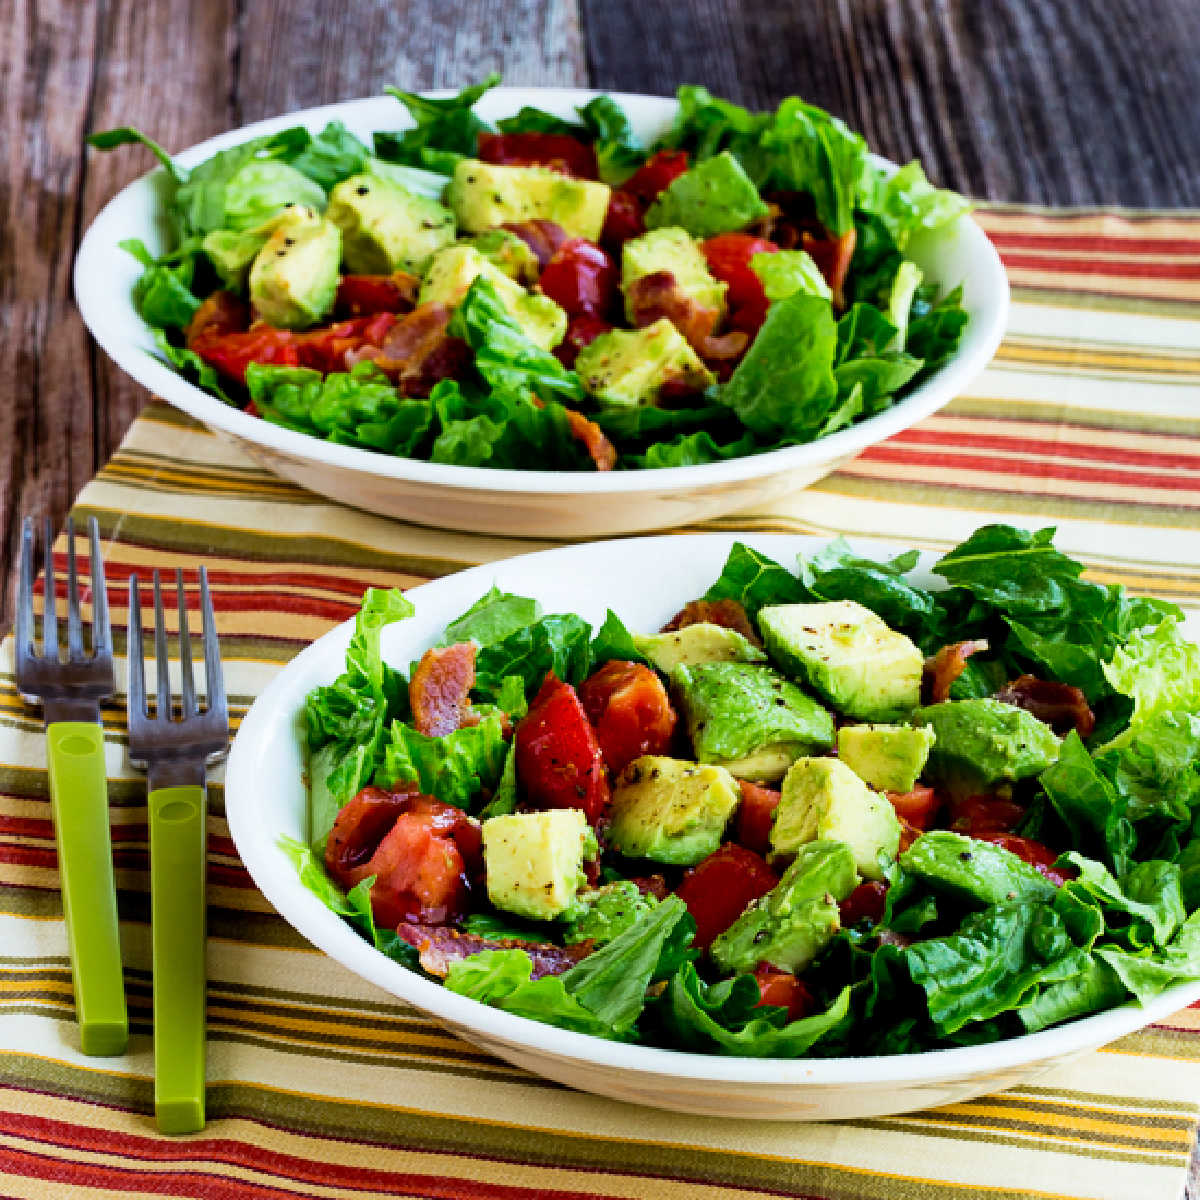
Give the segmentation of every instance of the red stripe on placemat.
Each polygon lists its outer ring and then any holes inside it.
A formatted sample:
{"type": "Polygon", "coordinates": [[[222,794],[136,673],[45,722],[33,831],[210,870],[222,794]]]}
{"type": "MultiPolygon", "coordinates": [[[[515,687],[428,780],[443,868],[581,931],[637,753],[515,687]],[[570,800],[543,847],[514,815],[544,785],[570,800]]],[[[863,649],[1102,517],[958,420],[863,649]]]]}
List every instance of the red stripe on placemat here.
{"type": "Polygon", "coordinates": [[[1064,274],[1101,275],[1182,280],[1200,280],[1200,262],[1165,263],[1142,260],[1077,259],[1017,252],[1007,252],[1000,247],[1001,259],[1007,267],[1059,272],[1064,274]]]}
{"type": "Polygon", "coordinates": [[[938,454],[923,453],[889,442],[866,449],[862,455],[862,459],[916,466],[953,466],[969,471],[1050,478],[1131,487],[1145,487],[1184,492],[1195,492],[1200,503],[1200,480],[1159,475],[1143,472],[1031,461],[1015,464],[1012,459],[992,456],[960,455],[949,452],[938,454]]]}
{"type": "MultiPolygon", "coordinates": [[[[201,1138],[185,1142],[150,1138],[16,1113],[1,1113],[0,1128],[7,1134],[59,1148],[117,1155],[143,1163],[215,1163],[273,1175],[285,1185],[339,1187],[355,1191],[415,1192],[439,1200],[538,1200],[543,1197],[559,1200],[618,1200],[617,1195],[479,1182],[474,1180],[389,1171],[365,1166],[345,1167],[290,1155],[230,1139],[201,1138]]],[[[193,1166],[162,1171],[84,1163],[70,1163],[30,1151],[0,1149],[0,1170],[82,1186],[128,1188],[138,1192],[194,1196],[209,1200],[277,1197],[283,1187],[228,1178],[193,1166]],[[28,1169],[9,1170],[10,1162],[28,1169]]]]}
{"type": "Polygon", "coordinates": [[[1000,434],[959,433],[924,430],[918,426],[893,435],[885,444],[899,443],[987,448],[1025,454],[1043,454],[1096,459],[1115,463],[1185,469],[1200,472],[1200,443],[1194,452],[1173,453],[1125,448],[1115,443],[1092,444],[1000,434]]]}
{"type": "Polygon", "coordinates": [[[1127,237],[1119,232],[1109,235],[1049,233],[1021,233],[1000,228],[988,227],[986,231],[990,239],[999,247],[1008,246],[1033,250],[1047,249],[1131,253],[1142,253],[1166,255],[1200,255],[1200,239],[1174,238],[1166,237],[1159,239],[1136,236],[1127,237]]]}

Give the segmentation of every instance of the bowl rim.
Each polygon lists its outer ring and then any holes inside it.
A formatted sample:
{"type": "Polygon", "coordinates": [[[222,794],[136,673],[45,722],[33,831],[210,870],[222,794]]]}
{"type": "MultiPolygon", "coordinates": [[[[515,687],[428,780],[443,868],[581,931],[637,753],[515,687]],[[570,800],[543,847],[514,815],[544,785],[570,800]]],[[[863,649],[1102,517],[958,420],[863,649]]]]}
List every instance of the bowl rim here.
{"type": "MultiPolygon", "coordinates": [[[[786,1059],[708,1054],[612,1041],[559,1028],[505,1012],[452,992],[385,956],[304,887],[275,837],[258,832],[252,820],[253,805],[237,798],[254,795],[254,741],[310,666],[335,650],[342,655],[353,631],[352,617],[308,645],[282,668],[253,702],[234,739],[226,768],[225,791],[229,830],[240,857],[256,886],[282,917],[310,943],[364,979],[439,1020],[527,1053],[548,1054],[591,1067],[622,1070],[646,1077],[684,1077],[705,1082],[821,1086],[938,1083],[1018,1069],[1097,1048],[1200,1000],[1200,981],[1176,984],[1143,1006],[1134,1001],[1057,1026],[991,1043],[893,1055],[786,1059]]],[[[438,602],[440,592],[486,579],[488,572],[517,563],[583,559],[598,546],[661,546],[677,553],[701,543],[727,546],[734,541],[792,547],[827,544],[828,538],[813,535],[721,532],[655,535],[561,546],[482,564],[407,590],[410,597],[438,602]]],[[[889,541],[854,539],[875,549],[896,552],[902,548],[889,541]]],[[[301,693],[279,729],[294,728],[301,693]]]]}
{"type": "MultiPolygon", "coordinates": [[[[1010,299],[1008,280],[995,246],[967,213],[953,225],[984,266],[977,272],[986,302],[975,312],[955,356],[917,389],[881,413],[815,441],[715,463],[679,467],[603,472],[518,470],[438,464],[335,443],[284,428],[245,413],[202,391],[130,336],[133,329],[148,330],[128,296],[113,297],[104,284],[106,260],[123,253],[117,244],[125,206],[166,175],[160,166],[127,183],[96,215],[81,241],[73,268],[73,290],[85,326],[106,354],[131,378],[204,424],[288,458],[311,461],[367,477],[381,477],[468,491],[576,495],[632,494],[733,484],[851,456],[937,410],[962,391],[993,357],[1005,330],[1010,299]]],[[[173,156],[183,166],[194,165],[217,151],[296,124],[312,126],[397,103],[384,94],[283,113],[211,137],[173,156]]],[[[609,95],[622,104],[658,108],[666,118],[678,104],[673,97],[578,88],[501,86],[491,90],[484,99],[515,111],[522,103],[580,104],[597,95],[609,95]]],[[[895,171],[898,165],[873,154],[873,162],[895,171]]],[[[454,95],[453,89],[440,89],[426,95],[454,95]]]]}

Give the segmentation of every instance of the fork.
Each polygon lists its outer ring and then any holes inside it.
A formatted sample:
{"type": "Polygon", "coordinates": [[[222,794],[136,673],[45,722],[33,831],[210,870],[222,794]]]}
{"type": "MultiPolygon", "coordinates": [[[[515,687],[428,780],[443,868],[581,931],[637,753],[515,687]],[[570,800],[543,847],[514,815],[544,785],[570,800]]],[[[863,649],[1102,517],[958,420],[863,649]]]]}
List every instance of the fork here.
{"type": "Polygon", "coordinates": [[[155,625],[156,697],[153,717],[148,714],[138,576],[129,579],[129,680],[127,692],[130,758],[134,766],[147,770],[150,843],[155,1085],[155,1109],[159,1129],[172,1134],[202,1130],[205,1119],[205,954],[206,932],[205,869],[206,768],[224,757],[228,748],[228,718],[217,636],[206,570],[199,569],[207,703],[201,710],[197,701],[182,571],[176,570],[181,688],[178,718],[175,714],[169,675],[168,639],[159,571],[153,575],[155,625]]]}
{"type": "Polygon", "coordinates": [[[67,519],[68,573],[67,657],[61,658],[55,602],[53,527],[48,519],[45,524],[44,569],[45,586],[41,652],[34,646],[35,626],[33,607],[34,529],[31,517],[23,525],[16,624],[16,674],[19,691],[28,702],[42,704],[46,730],[49,785],[81,1049],[87,1055],[115,1055],[124,1051],[129,1035],[121,963],[102,729],[98,702],[114,693],[111,635],[97,521],[89,520],[90,568],[92,591],[91,655],[85,654],[73,520],[67,519]]]}

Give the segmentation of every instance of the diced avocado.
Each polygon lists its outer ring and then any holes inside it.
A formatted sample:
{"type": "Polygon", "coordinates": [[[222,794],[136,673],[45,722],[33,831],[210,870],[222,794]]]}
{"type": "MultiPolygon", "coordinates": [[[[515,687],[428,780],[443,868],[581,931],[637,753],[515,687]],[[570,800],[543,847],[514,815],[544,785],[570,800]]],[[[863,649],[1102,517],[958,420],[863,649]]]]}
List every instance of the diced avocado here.
{"type": "Polygon", "coordinates": [[[915,294],[923,279],[923,272],[916,264],[908,260],[902,260],[892,284],[888,301],[887,316],[897,330],[897,335],[889,348],[895,350],[903,350],[905,344],[910,311],[915,294]]]}
{"type": "Polygon", "coordinates": [[[643,893],[631,880],[621,880],[595,889],[579,893],[577,900],[583,910],[570,919],[563,935],[564,943],[568,945],[590,940],[598,947],[608,943],[635,923],[640,917],[659,903],[653,895],[643,893]]]}
{"type": "Polygon", "coordinates": [[[686,230],[678,227],[665,227],[649,231],[643,236],[627,240],[622,247],[622,271],[621,286],[626,299],[626,316],[632,323],[635,317],[629,293],[632,285],[643,277],[661,272],[670,272],[683,294],[703,308],[715,308],[725,315],[727,284],[717,281],[709,272],[706,261],[699,247],[686,230]]]}
{"type": "Polygon", "coordinates": [[[929,780],[955,789],[1021,779],[1037,774],[1057,760],[1061,743],[1050,727],[1025,710],[991,698],[971,698],[941,703],[917,709],[913,714],[914,723],[931,727],[937,737],[925,772],[929,780]]]}
{"type": "Polygon", "coordinates": [[[326,216],[341,229],[343,237],[343,260],[349,273],[388,274],[398,270],[420,275],[434,253],[455,240],[454,218],[450,211],[435,201],[415,194],[396,184],[372,174],[363,173],[342,180],[332,190],[326,216]]]}
{"type": "Polygon", "coordinates": [[[905,716],[919,704],[924,658],[917,646],[906,636],[889,628],[877,614],[853,600],[772,606],[761,609],[757,618],[768,654],[787,672],[803,679],[820,695],[847,716],[869,721],[885,721],[905,716]]]}
{"type": "Polygon", "coordinates": [[[218,229],[206,234],[201,245],[225,287],[241,292],[245,289],[251,265],[271,234],[286,225],[303,225],[317,222],[321,219],[313,209],[300,205],[288,205],[262,225],[248,230],[218,229]]]}
{"type": "Polygon", "coordinates": [[[758,781],[779,779],[800,755],[831,747],[835,733],[831,715],[795,685],[768,667],[736,662],[676,666],[670,675],[698,759],[702,762],[719,763],[739,777],[758,781]]]}
{"type": "Polygon", "coordinates": [[[498,165],[466,159],[457,163],[453,177],[446,190],[445,198],[463,231],[474,234],[502,224],[544,219],[557,223],[569,236],[598,241],[606,218],[611,189],[603,183],[571,178],[546,167],[498,165]]]}
{"type": "Polygon", "coordinates": [[[587,883],[582,864],[598,854],[597,840],[581,809],[557,809],[496,816],[482,822],[482,842],[488,897],[496,908],[531,919],[547,920],[574,913],[577,893],[587,883]]]}
{"type": "Polygon", "coordinates": [[[319,218],[308,222],[283,225],[272,232],[255,258],[249,273],[250,300],[258,318],[281,328],[304,328],[317,322],[333,308],[338,283],[341,252],[341,236],[337,225],[319,218]]]}
{"type": "Polygon", "coordinates": [[[803,846],[774,889],[751,905],[736,921],[713,941],[709,953],[716,965],[726,972],[749,972],[763,961],[786,971],[800,971],[812,961],[840,928],[838,901],[845,899],[859,882],[850,848],[840,841],[816,841],[803,846]]]}
{"type": "Polygon", "coordinates": [[[766,654],[736,630],[708,622],[699,622],[674,631],[652,635],[635,635],[634,640],[637,649],[661,672],[668,675],[678,664],[695,665],[714,662],[766,662],[766,654]]]}
{"type": "Polygon", "coordinates": [[[508,277],[525,286],[532,286],[539,279],[540,271],[538,258],[528,244],[522,238],[508,230],[497,228],[488,230],[470,239],[467,243],[475,248],[508,277]]]}
{"type": "Polygon", "coordinates": [[[645,222],[648,229],[679,225],[696,238],[707,238],[723,232],[739,230],[768,215],[769,210],[738,160],[727,150],[691,168],[673,180],[659,195],[646,213],[645,222]]]}
{"type": "Polygon", "coordinates": [[[561,341],[566,331],[568,321],[565,311],[548,297],[530,294],[487,259],[478,249],[466,244],[457,244],[438,251],[431,261],[419,294],[419,304],[441,303],[454,308],[463,297],[476,277],[482,276],[493,284],[502,303],[530,340],[544,349],[551,349],[561,341]]]}
{"type": "Polygon", "coordinates": [[[879,857],[895,860],[900,841],[901,827],[892,804],[884,797],[873,791],[848,767],[838,759],[805,757],[795,762],[785,777],[770,836],[772,857],[784,857],[813,841],[834,839],[851,847],[858,872],[866,879],[881,880],[884,874],[879,857]]]}
{"type": "Polygon", "coordinates": [[[700,391],[715,382],[715,378],[669,319],[665,317],[640,329],[626,330],[615,329],[600,335],[578,353],[575,366],[587,392],[603,403],[634,407],[656,405],[663,386],[668,383],[679,383],[700,391]]]}
{"type": "Polygon", "coordinates": [[[782,300],[798,293],[813,295],[831,301],[832,292],[814,260],[808,252],[801,250],[781,250],[775,252],[759,253],[752,256],[750,266],[763,285],[764,292],[770,301],[782,300]]]}
{"type": "Polygon", "coordinates": [[[1056,886],[1032,866],[1004,848],[947,830],[937,830],[921,834],[899,858],[904,870],[925,880],[929,885],[958,899],[986,906],[1017,899],[1052,899],[1056,892],[1056,886]]]}
{"type": "Polygon", "coordinates": [[[726,824],[741,800],[737,781],[722,767],[647,755],[632,761],[620,774],[613,789],[608,842],[623,855],[676,865],[695,865],[719,847],[726,824]]]}
{"type": "Polygon", "coordinates": [[[904,793],[912,790],[925,765],[936,736],[931,727],[913,726],[882,725],[847,725],[838,729],[838,757],[870,786],[879,790],[904,793]]]}

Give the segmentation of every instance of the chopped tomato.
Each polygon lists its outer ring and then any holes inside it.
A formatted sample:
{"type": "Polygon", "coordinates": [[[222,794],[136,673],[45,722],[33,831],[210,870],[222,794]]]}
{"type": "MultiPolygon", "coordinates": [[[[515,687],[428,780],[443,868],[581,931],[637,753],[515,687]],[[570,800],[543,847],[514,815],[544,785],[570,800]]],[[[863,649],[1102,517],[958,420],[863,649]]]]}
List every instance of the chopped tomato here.
{"type": "Polygon", "coordinates": [[[339,810],[327,840],[325,851],[325,866],[331,878],[347,891],[370,873],[368,865],[380,842],[400,814],[410,806],[411,796],[403,790],[389,792],[368,785],[339,810]]]}
{"type": "Polygon", "coordinates": [[[841,924],[845,927],[852,927],[867,919],[873,924],[877,924],[883,915],[888,884],[877,881],[865,881],[854,888],[846,899],[840,902],[839,909],[841,924]]]}
{"type": "Polygon", "coordinates": [[[437,647],[427,650],[420,660],[409,684],[409,694],[415,728],[425,736],[444,737],[458,729],[463,724],[469,705],[469,693],[475,682],[476,643],[468,641],[441,648],[437,647]]]}
{"type": "Polygon", "coordinates": [[[972,835],[978,839],[1001,847],[1011,852],[1036,869],[1058,887],[1078,873],[1073,868],[1057,869],[1053,866],[1059,855],[1036,840],[1006,833],[985,832],[972,835]]]}
{"type": "Polygon", "coordinates": [[[409,810],[400,814],[377,848],[367,867],[376,880],[371,889],[372,912],[378,925],[393,929],[402,922],[441,924],[459,918],[468,912],[471,886],[479,878],[482,860],[481,837],[478,823],[456,808],[422,796],[414,799],[409,810]]]}
{"type": "Polygon", "coordinates": [[[606,321],[592,315],[581,315],[571,319],[563,340],[552,352],[569,368],[573,368],[580,351],[603,333],[609,332],[613,327],[606,321]]]}
{"type": "Polygon", "coordinates": [[[378,347],[382,344],[388,332],[396,322],[395,314],[384,312],[349,319],[294,335],[300,365],[326,374],[348,369],[347,353],[358,350],[367,345],[378,347]]]}
{"type": "Polygon", "coordinates": [[[761,963],[752,974],[760,988],[760,999],[757,1006],[776,1006],[787,1009],[787,1022],[798,1020],[813,1010],[813,997],[805,984],[794,975],[780,970],[766,963],[761,963]]]}
{"type": "Polygon", "coordinates": [[[646,205],[652,203],[665,188],[688,170],[689,163],[687,151],[681,150],[662,150],[653,154],[622,186],[622,190],[634,196],[646,205]]]}
{"type": "Polygon", "coordinates": [[[189,345],[190,349],[222,374],[244,384],[246,369],[252,362],[292,367],[300,365],[296,333],[261,325],[245,332],[219,333],[201,332],[189,345]]]}
{"type": "Polygon", "coordinates": [[[572,238],[560,246],[541,273],[538,283],[540,291],[561,306],[570,317],[584,316],[603,317],[611,311],[617,290],[618,273],[611,257],[596,244],[583,238],[572,238]]]}
{"type": "Polygon", "coordinates": [[[577,178],[593,180],[599,178],[594,149],[573,136],[540,132],[520,133],[480,133],[478,144],[478,156],[481,161],[496,164],[526,166],[543,166],[577,178]]]}
{"type": "Polygon", "coordinates": [[[781,799],[781,792],[744,780],[740,780],[741,802],[737,813],[736,839],[739,844],[759,854],[765,854],[769,848],[769,837],[774,818],[775,810],[781,799]]]}
{"type": "Polygon", "coordinates": [[[334,311],[349,318],[385,313],[405,313],[414,307],[420,279],[400,271],[390,275],[345,275],[339,280],[334,311]]]}
{"type": "Polygon", "coordinates": [[[516,767],[530,806],[536,808],[581,808],[594,826],[606,812],[610,799],[610,790],[599,742],[574,687],[558,679],[551,670],[526,714],[515,729],[516,767]]]}
{"type": "Polygon", "coordinates": [[[700,244],[711,274],[728,285],[727,302],[732,310],[766,301],[763,284],[750,265],[754,255],[777,252],[780,247],[767,239],[744,233],[724,233],[706,240],[700,244]]]}
{"type": "Polygon", "coordinates": [[[887,797],[898,814],[906,819],[910,824],[923,831],[928,829],[941,804],[941,800],[932,787],[917,785],[906,793],[886,792],[887,797]]]}
{"type": "Polygon", "coordinates": [[[626,241],[642,235],[645,231],[644,210],[641,201],[629,192],[622,189],[614,189],[611,193],[601,237],[602,243],[611,248],[618,248],[626,241]]]}
{"type": "Polygon", "coordinates": [[[604,760],[611,772],[617,773],[636,758],[646,754],[664,754],[669,751],[677,719],[664,686],[655,671],[644,665],[615,659],[605,664],[580,685],[579,698],[596,734],[604,760]]]}
{"type": "Polygon", "coordinates": [[[968,836],[980,837],[988,833],[1010,833],[1018,826],[1026,811],[1022,806],[1011,801],[988,795],[976,795],[951,802],[951,814],[950,829],[968,836]]]}
{"type": "Polygon", "coordinates": [[[725,844],[685,874],[676,892],[686,905],[697,926],[693,944],[703,950],[737,919],[749,904],[771,890],[779,879],[759,855],[736,844],[725,844]]]}

